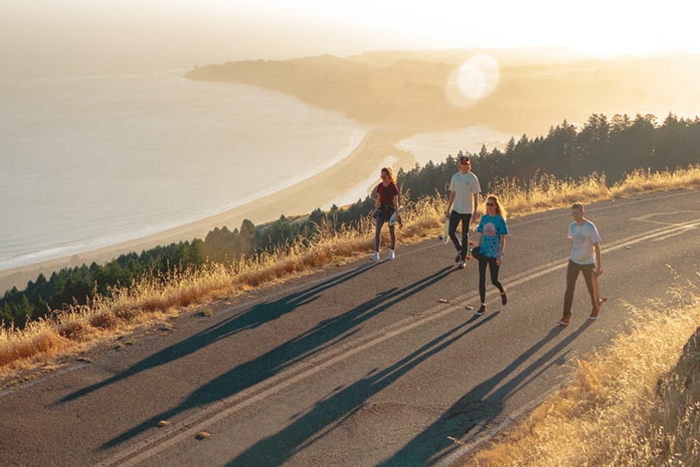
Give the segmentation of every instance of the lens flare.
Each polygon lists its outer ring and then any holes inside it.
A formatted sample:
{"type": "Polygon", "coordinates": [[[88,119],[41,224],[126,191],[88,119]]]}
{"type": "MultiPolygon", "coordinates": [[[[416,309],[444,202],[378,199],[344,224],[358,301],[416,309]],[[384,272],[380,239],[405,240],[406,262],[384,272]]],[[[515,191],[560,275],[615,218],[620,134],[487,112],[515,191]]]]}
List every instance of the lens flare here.
{"type": "Polygon", "coordinates": [[[471,57],[463,63],[451,73],[446,86],[446,93],[449,100],[454,106],[468,106],[473,104],[487,96],[497,87],[500,76],[500,69],[498,63],[493,57],[484,54],[480,54],[471,57]]]}

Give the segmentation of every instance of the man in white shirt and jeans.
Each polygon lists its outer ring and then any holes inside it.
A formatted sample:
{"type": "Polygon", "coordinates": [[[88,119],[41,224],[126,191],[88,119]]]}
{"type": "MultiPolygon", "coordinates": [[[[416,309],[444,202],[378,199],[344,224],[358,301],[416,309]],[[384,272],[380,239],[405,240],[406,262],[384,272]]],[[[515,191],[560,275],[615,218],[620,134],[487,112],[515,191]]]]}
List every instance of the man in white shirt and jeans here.
{"type": "Polygon", "coordinates": [[[569,226],[568,233],[571,249],[566,277],[567,288],[565,294],[563,316],[558,324],[565,327],[570,323],[572,306],[576,280],[580,272],[583,274],[590,295],[592,310],[589,319],[595,319],[598,315],[600,306],[594,287],[593,281],[603,273],[600,245],[600,236],[595,225],[584,217],[585,213],[583,205],[575,202],[571,207],[574,220],[569,226]]]}
{"type": "Polygon", "coordinates": [[[465,155],[460,155],[459,160],[459,165],[460,171],[454,174],[451,179],[449,187],[450,196],[445,214],[446,219],[449,219],[449,236],[458,252],[454,261],[459,263],[459,268],[464,268],[465,264],[466,254],[468,250],[468,238],[470,223],[472,219],[476,220],[476,215],[478,204],[478,196],[481,191],[479,181],[476,175],[470,171],[471,167],[469,156],[465,155]],[[462,237],[461,244],[455,233],[460,221],[462,224],[462,237]]]}

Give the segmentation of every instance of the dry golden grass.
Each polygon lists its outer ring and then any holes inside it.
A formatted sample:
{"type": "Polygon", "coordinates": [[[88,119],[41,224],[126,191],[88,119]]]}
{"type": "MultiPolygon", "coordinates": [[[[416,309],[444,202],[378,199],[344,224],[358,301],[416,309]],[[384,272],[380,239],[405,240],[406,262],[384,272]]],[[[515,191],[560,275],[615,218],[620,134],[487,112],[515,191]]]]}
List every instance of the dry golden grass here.
{"type": "MultiPolygon", "coordinates": [[[[84,350],[89,346],[128,333],[141,326],[161,321],[180,312],[227,297],[232,297],[251,289],[271,284],[296,275],[309,273],[330,264],[338,265],[354,260],[372,249],[374,228],[370,219],[365,219],[357,229],[332,230],[329,226],[321,226],[321,234],[306,246],[300,241],[281,251],[231,265],[209,264],[199,270],[176,270],[160,277],[146,277],[130,288],[115,288],[112,298],[99,297],[86,306],[72,306],[55,318],[33,322],[23,329],[0,329],[0,377],[46,362],[59,356],[68,356],[84,350]]],[[[439,225],[440,200],[428,198],[407,207],[403,216],[405,227],[397,232],[398,240],[405,244],[421,240],[434,233],[439,225]]]]}
{"type": "Polygon", "coordinates": [[[608,348],[576,362],[572,381],[532,412],[525,421],[492,443],[490,447],[475,454],[467,465],[480,467],[571,466],[700,466],[700,297],[686,291],[684,300],[673,306],[652,303],[645,310],[632,308],[631,332],[618,336],[608,348]]]}
{"type": "Polygon", "coordinates": [[[610,191],[611,196],[616,197],[623,197],[645,192],[658,191],[687,188],[695,188],[700,187],[700,165],[696,165],[685,169],[677,169],[674,171],[666,171],[654,173],[650,171],[638,170],[631,174],[628,174],[623,181],[613,186],[610,191]]]}
{"type": "Polygon", "coordinates": [[[526,189],[521,189],[515,181],[507,179],[498,184],[494,191],[510,213],[518,216],[546,210],[570,206],[573,202],[591,203],[606,199],[623,197],[643,193],[700,187],[700,165],[673,171],[655,172],[639,170],[625,176],[623,180],[608,188],[604,175],[594,174],[582,180],[559,180],[550,175],[541,175],[530,181],[526,189]]]}
{"type": "MultiPolygon", "coordinates": [[[[365,219],[357,229],[336,230],[321,225],[321,234],[306,245],[300,242],[272,254],[226,266],[213,263],[198,271],[174,271],[163,277],[146,278],[129,289],[114,289],[112,299],[98,298],[86,306],[74,306],[52,319],[34,322],[24,329],[0,329],[0,377],[53,360],[57,357],[73,355],[99,343],[128,333],[140,327],[162,321],[197,306],[240,294],[250,289],[274,283],[301,274],[306,274],[327,266],[344,264],[366,254],[372,249],[374,228],[371,219],[365,219]]],[[[643,172],[634,173],[624,181],[608,189],[604,177],[595,175],[580,181],[560,181],[548,176],[540,177],[524,190],[505,180],[496,191],[511,215],[521,215],[570,205],[574,201],[591,202],[615,196],[624,196],[641,192],[700,186],[700,166],[671,173],[654,174],[643,172]]],[[[399,244],[408,244],[438,234],[442,224],[443,200],[435,197],[421,200],[405,208],[403,229],[397,231],[399,244]]]]}

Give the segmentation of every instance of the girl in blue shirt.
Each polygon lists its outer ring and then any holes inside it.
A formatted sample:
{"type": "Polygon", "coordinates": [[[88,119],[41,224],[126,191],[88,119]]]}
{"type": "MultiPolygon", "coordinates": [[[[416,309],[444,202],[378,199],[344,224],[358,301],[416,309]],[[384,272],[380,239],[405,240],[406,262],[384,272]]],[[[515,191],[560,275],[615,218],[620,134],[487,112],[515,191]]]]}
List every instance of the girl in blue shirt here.
{"type": "Polygon", "coordinates": [[[506,212],[495,195],[490,195],[486,202],[487,213],[481,217],[477,230],[481,235],[473,252],[474,257],[479,260],[479,290],[481,302],[481,306],[476,313],[477,317],[483,315],[487,308],[485,300],[486,288],[486,268],[489,267],[492,284],[500,290],[502,304],[507,305],[507,293],[498,278],[499,270],[503,260],[505,244],[505,237],[509,233],[506,221],[506,212]]]}

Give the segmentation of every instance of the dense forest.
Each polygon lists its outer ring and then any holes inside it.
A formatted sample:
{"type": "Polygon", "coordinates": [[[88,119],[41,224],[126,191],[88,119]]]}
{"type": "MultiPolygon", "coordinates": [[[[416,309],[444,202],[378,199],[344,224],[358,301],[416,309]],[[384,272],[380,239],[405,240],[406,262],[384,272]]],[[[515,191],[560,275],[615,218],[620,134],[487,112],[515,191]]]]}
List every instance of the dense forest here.
{"type": "MultiPolygon", "coordinates": [[[[656,171],[687,166],[700,163],[700,119],[679,119],[670,113],[660,125],[654,115],[637,115],[633,120],[626,115],[615,115],[610,121],[605,115],[595,114],[580,128],[565,122],[549,129],[548,135],[530,139],[525,134],[517,141],[513,138],[503,150],[482,148],[478,154],[470,154],[473,159],[472,169],[479,177],[483,191],[487,192],[499,180],[506,177],[524,185],[538,174],[550,174],[562,179],[586,176],[594,172],[604,173],[610,183],[619,180],[626,174],[640,168],[656,171]]],[[[246,219],[239,229],[218,228],[208,233],[204,240],[196,239],[124,255],[103,265],[93,264],[63,269],[47,279],[43,274],[21,291],[16,288],[7,291],[0,300],[0,320],[7,326],[24,327],[28,321],[46,316],[71,304],[83,304],[97,295],[109,296],[114,287],[127,287],[146,275],[164,274],[174,268],[197,268],[209,261],[228,263],[283,248],[296,240],[311,241],[322,223],[335,229],[354,225],[374,208],[374,199],[368,197],[342,209],[334,205],[329,211],[317,209],[303,219],[292,220],[283,216],[275,222],[257,227],[246,219]]],[[[414,200],[439,193],[444,195],[450,178],[457,169],[456,157],[448,156],[445,161],[399,171],[398,177],[402,192],[414,200]]]]}

